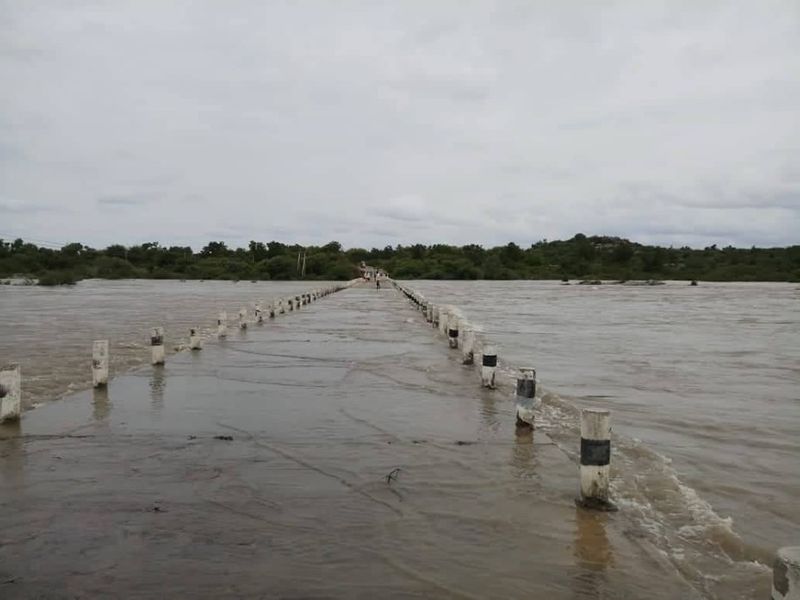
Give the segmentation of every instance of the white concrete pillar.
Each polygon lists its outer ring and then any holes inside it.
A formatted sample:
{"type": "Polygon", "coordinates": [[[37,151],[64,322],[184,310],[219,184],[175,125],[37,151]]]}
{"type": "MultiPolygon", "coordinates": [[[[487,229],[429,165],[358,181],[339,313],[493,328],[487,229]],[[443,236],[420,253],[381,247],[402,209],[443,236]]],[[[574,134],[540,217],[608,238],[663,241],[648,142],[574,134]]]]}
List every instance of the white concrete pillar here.
{"type": "Polygon", "coordinates": [[[611,427],[610,411],[601,409],[583,409],[581,413],[580,470],[580,502],[582,506],[589,508],[605,509],[614,508],[609,499],[611,440],[610,442],[611,427]]]}
{"type": "Polygon", "coordinates": [[[520,368],[520,373],[517,378],[516,387],[516,426],[534,428],[534,410],[536,406],[536,373],[534,368],[520,368]]]}
{"type": "Polygon", "coordinates": [[[109,344],[108,340],[97,340],[93,342],[92,359],[92,381],[95,388],[108,385],[109,365],[109,344]]]}
{"type": "Polygon", "coordinates": [[[449,320],[447,328],[448,336],[449,347],[453,349],[458,349],[459,345],[460,320],[457,315],[453,314],[449,315],[449,320]]]}
{"type": "Polygon", "coordinates": [[[227,335],[227,315],[226,311],[221,311],[218,316],[217,325],[217,334],[219,338],[225,338],[227,335]]]}
{"type": "Polygon", "coordinates": [[[474,362],[474,349],[475,335],[473,327],[465,321],[461,325],[461,329],[460,334],[462,339],[461,343],[462,353],[462,364],[467,365],[472,365],[474,362]]]}
{"type": "Polygon", "coordinates": [[[495,379],[496,375],[497,357],[497,352],[494,346],[488,345],[483,348],[482,356],[481,379],[483,387],[494,389],[496,385],[495,379]]]}
{"type": "Polygon", "coordinates": [[[781,548],[778,552],[773,567],[773,580],[771,596],[771,600],[800,600],[800,546],[781,548]]]}
{"type": "Polygon", "coordinates": [[[285,314],[286,310],[286,308],[285,303],[283,298],[281,298],[277,300],[277,304],[279,308],[279,314],[285,314]]]}
{"type": "Polygon", "coordinates": [[[247,309],[243,307],[239,310],[238,317],[239,326],[240,330],[246,330],[248,325],[247,324],[247,309]]]}
{"type": "Polygon", "coordinates": [[[447,307],[443,307],[440,309],[439,324],[439,330],[442,334],[447,335],[447,329],[449,317],[449,310],[447,307]]]}
{"type": "Polygon", "coordinates": [[[263,323],[263,315],[260,301],[255,304],[254,311],[254,315],[255,321],[258,325],[263,323]]]}
{"type": "Polygon", "coordinates": [[[19,419],[21,415],[21,373],[19,365],[15,364],[11,364],[0,368],[0,422],[7,421],[14,421],[19,419]]]}
{"type": "Polygon", "coordinates": [[[202,340],[198,333],[198,328],[190,328],[189,346],[190,350],[202,350],[202,340]]]}
{"type": "Polygon", "coordinates": [[[432,317],[431,324],[433,328],[438,328],[439,324],[440,316],[440,308],[437,304],[432,307],[432,317]]]}
{"type": "Polygon", "coordinates": [[[429,324],[433,322],[433,304],[429,303],[428,302],[426,309],[426,320],[429,324]]]}
{"type": "Polygon", "coordinates": [[[163,327],[156,327],[152,329],[150,338],[151,348],[151,364],[156,365],[163,365],[165,361],[164,332],[163,327]]]}
{"type": "Polygon", "coordinates": [[[298,311],[300,309],[302,305],[302,301],[301,296],[299,296],[299,295],[295,297],[295,307],[298,311]]]}

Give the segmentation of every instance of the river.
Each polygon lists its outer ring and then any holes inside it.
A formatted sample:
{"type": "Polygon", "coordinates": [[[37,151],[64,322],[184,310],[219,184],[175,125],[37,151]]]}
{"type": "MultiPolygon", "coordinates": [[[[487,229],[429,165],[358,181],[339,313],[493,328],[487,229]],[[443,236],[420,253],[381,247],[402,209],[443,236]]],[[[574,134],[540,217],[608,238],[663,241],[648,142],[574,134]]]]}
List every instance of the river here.
{"type": "Polygon", "coordinates": [[[593,406],[611,409],[615,439],[615,485],[621,502],[638,515],[638,525],[654,538],[687,577],[716,597],[719,589],[745,589],[772,560],[775,548],[800,543],[800,290],[795,283],[702,283],[696,287],[678,281],[659,286],[585,285],[519,281],[489,282],[416,281],[407,283],[433,301],[457,305],[497,344],[499,358],[509,371],[521,366],[534,366],[545,390],[545,419],[540,422],[556,439],[572,440],[577,433],[577,408],[593,406]]]}
{"type": "MultiPolygon", "coordinates": [[[[748,590],[762,589],[776,547],[800,543],[800,343],[800,292],[795,284],[702,283],[696,288],[679,281],[652,287],[562,285],[557,282],[454,282],[420,281],[406,283],[435,301],[456,305],[498,346],[501,366],[510,377],[517,366],[535,366],[544,390],[544,405],[536,423],[569,453],[577,437],[578,408],[592,406],[611,409],[614,435],[613,492],[621,510],[630,515],[634,535],[647,536],[692,584],[709,598],[748,597],[748,590]]],[[[22,363],[25,406],[32,408],[89,385],[91,348],[93,339],[110,339],[112,376],[147,363],[149,327],[165,326],[167,347],[173,349],[185,342],[191,325],[212,332],[218,311],[227,310],[231,322],[239,308],[253,302],[308,290],[316,284],[299,282],[86,281],[70,288],[0,287],[0,362],[22,363]]]]}

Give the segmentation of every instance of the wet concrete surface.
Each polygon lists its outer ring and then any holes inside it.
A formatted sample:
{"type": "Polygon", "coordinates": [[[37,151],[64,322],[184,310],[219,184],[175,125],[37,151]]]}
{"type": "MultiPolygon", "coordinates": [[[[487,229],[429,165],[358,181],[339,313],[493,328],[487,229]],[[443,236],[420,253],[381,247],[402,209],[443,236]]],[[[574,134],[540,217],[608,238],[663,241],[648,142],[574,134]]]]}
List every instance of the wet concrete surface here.
{"type": "Polygon", "coordinates": [[[172,597],[213,598],[693,598],[694,593],[620,513],[599,515],[574,507],[578,468],[543,433],[516,434],[513,397],[508,392],[481,390],[476,369],[460,365],[460,357],[394,290],[362,287],[335,294],[301,310],[208,345],[200,352],[171,355],[165,367],[147,368],[111,380],[108,390],[79,393],[25,414],[20,424],[0,427],[0,598],[133,598],[172,597]]]}

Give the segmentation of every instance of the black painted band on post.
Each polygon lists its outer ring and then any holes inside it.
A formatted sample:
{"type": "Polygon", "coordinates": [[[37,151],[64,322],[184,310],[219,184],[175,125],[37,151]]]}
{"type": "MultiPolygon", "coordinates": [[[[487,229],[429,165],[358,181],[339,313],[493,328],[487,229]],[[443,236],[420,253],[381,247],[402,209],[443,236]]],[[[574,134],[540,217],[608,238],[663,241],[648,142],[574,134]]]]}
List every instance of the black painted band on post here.
{"type": "Polygon", "coordinates": [[[610,440],[597,440],[581,438],[581,453],[580,464],[586,466],[606,466],[610,464],[611,443],[610,440]]]}
{"type": "Polygon", "coordinates": [[[517,379],[516,395],[521,397],[530,398],[534,398],[536,389],[535,384],[535,379],[517,379]]]}
{"type": "Polygon", "coordinates": [[[482,357],[482,366],[489,367],[497,367],[497,355],[485,355],[485,353],[482,357]]]}
{"type": "Polygon", "coordinates": [[[459,336],[459,330],[457,329],[449,329],[448,332],[449,337],[452,338],[458,338],[459,336]]]}

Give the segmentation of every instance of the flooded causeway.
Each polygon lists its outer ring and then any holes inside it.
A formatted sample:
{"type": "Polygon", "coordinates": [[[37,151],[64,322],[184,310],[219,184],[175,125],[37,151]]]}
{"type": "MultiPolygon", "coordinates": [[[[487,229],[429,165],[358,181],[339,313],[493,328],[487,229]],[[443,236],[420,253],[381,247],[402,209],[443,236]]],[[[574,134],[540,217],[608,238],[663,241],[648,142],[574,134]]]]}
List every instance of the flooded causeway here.
{"type": "Polygon", "coordinates": [[[768,595],[771,552],[800,538],[800,524],[789,508],[798,494],[797,348],[789,338],[798,331],[797,292],[790,286],[730,286],[683,288],[589,290],[526,282],[411,282],[430,298],[458,305],[498,344],[502,379],[497,390],[481,389],[476,369],[462,365],[459,353],[393,290],[358,287],[323,299],[302,310],[207,343],[201,352],[169,353],[164,368],[147,365],[146,336],[151,325],[165,326],[168,348],[182,344],[191,325],[211,329],[219,309],[233,316],[244,303],[309,290],[303,283],[88,282],[70,290],[0,290],[1,358],[22,360],[27,402],[37,405],[17,424],[0,426],[0,598],[147,597],[388,598],[754,598],[768,595]],[[577,409],[589,405],[611,409],[613,420],[612,484],[619,513],[593,513],[576,508],[577,409]],[[535,366],[546,390],[534,434],[516,431],[511,376],[515,366],[535,366]],[[89,390],[91,341],[102,336],[104,321],[111,341],[112,378],[107,390],[89,390]]]}

